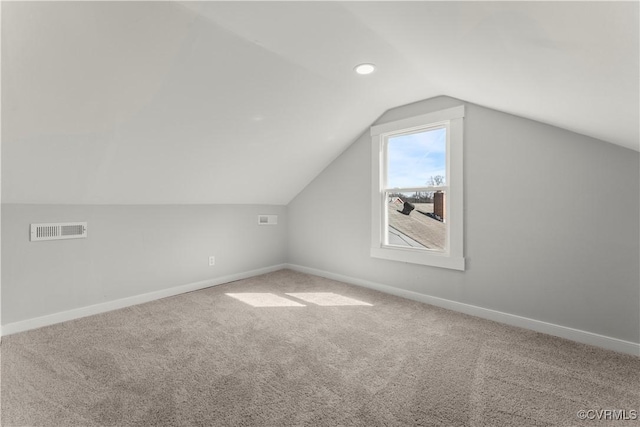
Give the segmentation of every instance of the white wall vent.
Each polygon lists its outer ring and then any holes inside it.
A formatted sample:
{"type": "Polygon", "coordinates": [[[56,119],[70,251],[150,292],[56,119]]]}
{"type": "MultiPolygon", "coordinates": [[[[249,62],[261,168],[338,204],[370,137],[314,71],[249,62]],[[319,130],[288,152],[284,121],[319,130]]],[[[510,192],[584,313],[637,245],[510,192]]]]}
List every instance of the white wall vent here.
{"type": "Polygon", "coordinates": [[[30,235],[30,240],[32,241],[53,240],[66,239],[87,238],[87,222],[69,222],[67,223],[51,223],[31,224],[30,235]]]}
{"type": "Polygon", "coordinates": [[[258,224],[261,225],[277,225],[277,221],[278,217],[277,215],[258,215],[258,224]]]}

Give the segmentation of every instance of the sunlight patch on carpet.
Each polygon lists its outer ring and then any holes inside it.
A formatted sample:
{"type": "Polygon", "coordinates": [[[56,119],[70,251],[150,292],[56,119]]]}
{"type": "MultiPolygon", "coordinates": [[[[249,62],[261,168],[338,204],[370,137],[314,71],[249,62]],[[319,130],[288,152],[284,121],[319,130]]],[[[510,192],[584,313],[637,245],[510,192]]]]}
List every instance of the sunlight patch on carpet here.
{"type": "Polygon", "coordinates": [[[305,305],[299,303],[283,297],[270,293],[227,293],[226,295],[250,305],[254,307],[305,307],[305,305]]]}
{"type": "Polygon", "coordinates": [[[286,295],[311,303],[322,306],[371,306],[373,305],[356,299],[347,297],[331,292],[312,292],[308,293],[286,293],[286,295]]]}

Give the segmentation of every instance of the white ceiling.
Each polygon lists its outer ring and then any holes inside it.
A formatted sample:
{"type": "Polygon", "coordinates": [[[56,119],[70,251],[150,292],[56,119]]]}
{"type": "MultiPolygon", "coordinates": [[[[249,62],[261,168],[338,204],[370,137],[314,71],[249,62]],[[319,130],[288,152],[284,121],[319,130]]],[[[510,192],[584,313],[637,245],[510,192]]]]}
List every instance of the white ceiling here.
{"type": "Polygon", "coordinates": [[[387,109],[443,94],[558,126],[639,151],[639,90],[638,2],[562,2],[211,2],[189,3],[155,2],[2,2],[2,200],[7,203],[259,203],[286,204],[387,109]],[[351,69],[360,62],[375,62],[379,69],[371,76],[356,76],[351,69]]]}

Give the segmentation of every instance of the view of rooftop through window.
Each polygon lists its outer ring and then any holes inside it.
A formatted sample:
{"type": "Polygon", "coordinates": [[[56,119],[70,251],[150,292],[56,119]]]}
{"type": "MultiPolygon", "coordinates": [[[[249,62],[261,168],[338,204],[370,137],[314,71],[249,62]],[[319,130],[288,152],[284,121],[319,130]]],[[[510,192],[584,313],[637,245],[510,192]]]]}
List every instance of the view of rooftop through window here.
{"type": "Polygon", "coordinates": [[[386,144],[387,174],[386,178],[387,216],[387,237],[389,245],[444,251],[446,247],[446,154],[446,127],[438,127],[389,137],[386,144]]]}

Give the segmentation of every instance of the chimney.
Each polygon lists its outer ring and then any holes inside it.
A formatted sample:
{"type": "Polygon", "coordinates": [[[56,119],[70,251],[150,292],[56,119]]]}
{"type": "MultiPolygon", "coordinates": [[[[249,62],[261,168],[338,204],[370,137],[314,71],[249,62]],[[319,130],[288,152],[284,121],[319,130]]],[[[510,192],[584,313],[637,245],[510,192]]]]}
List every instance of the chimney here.
{"type": "Polygon", "coordinates": [[[441,191],[437,191],[439,192],[434,193],[434,215],[438,217],[441,221],[445,222],[445,193],[441,191]]]}

